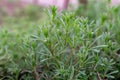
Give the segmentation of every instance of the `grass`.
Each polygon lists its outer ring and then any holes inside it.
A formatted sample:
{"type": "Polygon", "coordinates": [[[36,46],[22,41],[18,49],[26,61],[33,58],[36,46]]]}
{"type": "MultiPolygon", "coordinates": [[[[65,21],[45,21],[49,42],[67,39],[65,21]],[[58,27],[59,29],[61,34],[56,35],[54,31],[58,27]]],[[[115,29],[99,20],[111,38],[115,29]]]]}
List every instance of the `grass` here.
{"type": "Polygon", "coordinates": [[[71,12],[66,12],[66,11],[58,15],[56,12],[56,8],[54,7],[46,12],[47,16],[46,20],[45,22],[41,22],[41,20],[37,19],[32,21],[30,18],[26,17],[18,19],[16,18],[10,21],[7,19],[5,19],[9,21],[2,25],[4,26],[0,31],[0,79],[5,80],[21,80],[19,79],[28,80],[105,80],[103,79],[112,80],[119,80],[120,78],[120,54],[119,56],[120,50],[120,33],[119,28],[120,20],[119,22],[120,7],[118,6],[114,7],[110,7],[109,5],[104,4],[104,10],[102,9],[100,3],[95,5],[99,6],[101,7],[97,7],[97,10],[92,4],[94,3],[90,3],[87,5],[93,7],[93,8],[88,7],[88,9],[86,10],[82,9],[82,5],[75,13],[71,12]],[[93,14],[92,15],[93,12],[97,12],[93,14]],[[82,10],[84,11],[79,11],[82,10]],[[84,12],[85,14],[82,13],[84,12]]]}

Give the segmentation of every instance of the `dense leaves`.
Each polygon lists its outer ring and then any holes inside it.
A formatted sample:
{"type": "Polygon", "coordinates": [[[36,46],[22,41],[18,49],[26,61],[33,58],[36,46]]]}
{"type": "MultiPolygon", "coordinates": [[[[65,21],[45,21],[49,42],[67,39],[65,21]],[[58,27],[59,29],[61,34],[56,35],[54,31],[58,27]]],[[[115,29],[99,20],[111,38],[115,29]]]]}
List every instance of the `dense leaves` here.
{"type": "MultiPolygon", "coordinates": [[[[28,80],[105,80],[103,79],[112,80],[119,80],[120,78],[120,43],[119,39],[120,35],[119,26],[120,23],[119,18],[120,10],[119,6],[113,7],[107,6],[103,11],[99,10],[99,6],[97,11],[96,12],[95,17],[91,17],[95,14],[91,14],[93,10],[94,9],[90,9],[89,13],[82,16],[77,16],[75,13],[71,12],[56,13],[56,8],[52,6],[52,10],[48,10],[47,13],[48,16],[46,21],[38,27],[31,31],[31,27],[26,34],[23,29],[21,33],[13,34],[17,32],[11,32],[8,30],[1,30],[0,35],[0,79],[5,80],[3,79],[12,80],[23,80],[21,79],[28,80]],[[33,32],[35,33],[30,33],[33,32]]],[[[31,24],[27,24],[34,27],[34,25],[32,25],[30,21],[27,21],[31,24]]],[[[23,21],[20,21],[19,26],[24,24],[20,23],[23,21]]],[[[83,11],[86,12],[86,10],[83,11]]],[[[81,11],[80,14],[82,14],[81,11]]]]}

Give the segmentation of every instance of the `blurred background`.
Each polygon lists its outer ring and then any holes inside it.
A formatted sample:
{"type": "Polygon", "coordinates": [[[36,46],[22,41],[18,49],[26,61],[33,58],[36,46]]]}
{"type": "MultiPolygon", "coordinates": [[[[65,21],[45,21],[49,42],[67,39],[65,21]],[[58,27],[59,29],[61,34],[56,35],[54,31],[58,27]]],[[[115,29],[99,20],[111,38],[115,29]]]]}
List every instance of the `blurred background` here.
{"type": "Polygon", "coordinates": [[[44,22],[46,19],[46,15],[45,10],[51,8],[49,7],[53,6],[57,7],[57,10],[58,14],[62,12],[63,11],[73,12],[78,16],[82,16],[89,17],[89,19],[94,19],[102,13],[106,8],[104,7],[109,7],[119,5],[120,1],[120,0],[0,0],[0,28],[11,26],[9,28],[12,30],[16,30],[16,26],[19,31],[19,27],[21,29],[27,28],[26,25],[28,26],[32,24],[33,25],[37,25],[44,22]]]}

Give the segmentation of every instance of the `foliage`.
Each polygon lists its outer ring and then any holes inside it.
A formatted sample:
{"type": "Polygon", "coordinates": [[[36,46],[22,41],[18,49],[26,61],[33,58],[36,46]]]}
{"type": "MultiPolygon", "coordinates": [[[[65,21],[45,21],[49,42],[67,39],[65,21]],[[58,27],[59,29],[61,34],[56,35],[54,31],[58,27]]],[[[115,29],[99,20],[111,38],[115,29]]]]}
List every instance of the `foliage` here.
{"type": "MultiPolygon", "coordinates": [[[[24,80],[102,80],[106,79],[111,80],[119,80],[120,78],[120,43],[120,33],[119,28],[120,20],[119,22],[120,7],[118,6],[114,7],[106,6],[102,12],[98,6],[96,10],[94,11],[97,13],[92,14],[90,14],[94,12],[92,8],[88,11],[89,13],[83,15],[85,16],[78,16],[79,12],[74,13],[70,12],[64,12],[58,15],[56,12],[56,8],[52,6],[52,9],[47,11],[47,15],[48,15],[47,19],[44,23],[40,23],[40,24],[37,28],[35,27],[37,23],[34,22],[29,20],[23,19],[19,20],[16,24],[15,22],[18,20],[13,20],[13,22],[11,25],[15,30],[11,31],[8,27],[7,30],[2,29],[0,32],[0,79],[4,80],[5,78],[8,80],[16,80],[19,78],[24,78],[24,80]],[[23,29],[19,31],[22,25],[23,29]],[[25,25],[30,26],[28,27],[24,27],[25,25]]],[[[3,25],[5,26],[9,26],[9,22],[5,24],[3,25]]],[[[85,9],[84,12],[86,12],[85,9]]]]}

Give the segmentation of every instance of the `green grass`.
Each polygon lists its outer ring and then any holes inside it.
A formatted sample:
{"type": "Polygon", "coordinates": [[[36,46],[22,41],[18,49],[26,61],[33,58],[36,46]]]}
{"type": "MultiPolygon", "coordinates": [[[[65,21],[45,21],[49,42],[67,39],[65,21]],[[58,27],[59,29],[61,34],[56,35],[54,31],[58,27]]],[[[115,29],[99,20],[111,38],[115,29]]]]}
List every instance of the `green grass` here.
{"type": "MultiPolygon", "coordinates": [[[[52,7],[52,9],[46,12],[47,16],[44,20],[43,22],[43,19],[37,19],[31,20],[30,14],[28,17],[21,18],[5,19],[6,23],[3,24],[3,26],[0,31],[0,79],[5,80],[2,78],[6,78],[6,80],[18,80],[18,78],[24,78],[24,80],[80,80],[105,80],[103,79],[112,80],[119,80],[120,78],[120,30],[119,32],[120,26],[119,27],[120,21],[120,17],[117,15],[120,15],[120,7],[118,6],[114,7],[110,7],[110,6],[105,4],[100,5],[101,3],[95,5],[94,7],[92,2],[87,5],[93,7],[93,8],[88,7],[87,11],[83,9],[82,6],[75,12],[66,12],[66,11],[60,14],[56,14],[56,8],[52,7]],[[39,79],[34,79],[37,78],[37,75],[39,75],[39,79]],[[104,10],[103,8],[100,8],[104,6],[104,10]],[[97,8],[95,7],[98,6],[97,8]]],[[[32,13],[31,10],[27,9],[28,13],[26,14],[32,13]]]]}

